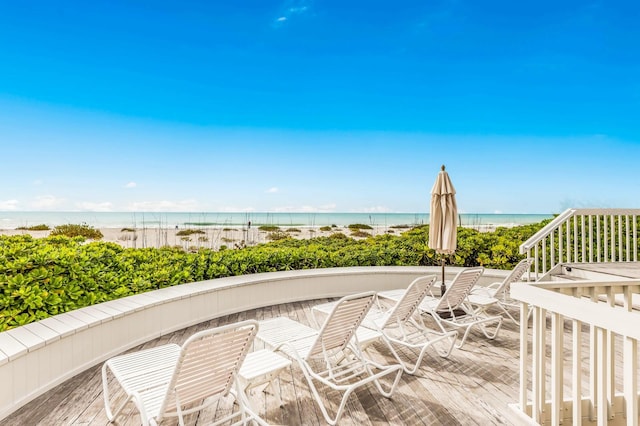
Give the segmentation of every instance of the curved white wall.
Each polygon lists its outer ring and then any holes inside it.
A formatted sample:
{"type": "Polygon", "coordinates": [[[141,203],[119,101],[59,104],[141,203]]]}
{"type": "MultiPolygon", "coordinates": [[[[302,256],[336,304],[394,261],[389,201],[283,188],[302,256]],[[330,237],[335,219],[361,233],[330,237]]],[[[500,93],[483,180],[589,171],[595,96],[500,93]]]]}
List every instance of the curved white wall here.
{"type": "MultiPolygon", "coordinates": [[[[441,275],[440,267],[352,267],[279,272],[230,277],[175,286],[83,308],[0,333],[0,420],[33,399],[82,371],[130,348],[168,333],[215,318],[256,308],[290,302],[340,296],[370,290],[379,291],[405,287],[417,276],[432,274],[441,275]]],[[[502,280],[509,271],[486,270],[481,279],[481,285],[502,280]]],[[[462,268],[446,267],[446,279],[451,279],[462,268]]]]}

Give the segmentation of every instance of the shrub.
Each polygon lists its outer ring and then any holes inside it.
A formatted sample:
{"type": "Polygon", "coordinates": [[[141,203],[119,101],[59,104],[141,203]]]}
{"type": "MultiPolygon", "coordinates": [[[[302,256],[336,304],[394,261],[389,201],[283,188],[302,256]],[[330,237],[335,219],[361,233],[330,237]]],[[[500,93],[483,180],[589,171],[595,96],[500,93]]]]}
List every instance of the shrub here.
{"type": "Polygon", "coordinates": [[[123,228],[122,227],[121,232],[135,232],[135,229],[131,228],[123,228]]]}
{"type": "MultiPolygon", "coordinates": [[[[440,264],[440,257],[427,246],[429,226],[424,224],[398,235],[385,234],[363,239],[355,239],[339,232],[326,236],[303,239],[290,238],[286,232],[279,231],[285,238],[250,247],[243,241],[235,244],[236,251],[224,246],[218,251],[197,248],[188,243],[190,237],[184,237],[183,246],[139,249],[124,248],[114,243],[94,242],[86,244],[83,236],[69,237],[58,235],[37,239],[30,235],[0,236],[0,332],[54,315],[109,300],[179,284],[237,275],[285,270],[357,266],[431,266],[440,264]]],[[[458,248],[448,261],[451,266],[472,266],[483,265],[488,268],[511,269],[523,256],[518,253],[518,246],[548,222],[512,228],[499,228],[494,232],[481,233],[475,230],[458,228],[458,248]]]]}
{"type": "Polygon", "coordinates": [[[301,231],[300,229],[296,228],[289,228],[285,231],[291,233],[300,233],[301,231]]]}
{"type": "Polygon", "coordinates": [[[365,224],[351,224],[347,227],[351,230],[360,230],[365,229],[370,230],[374,229],[370,226],[365,224]]]}
{"type": "Polygon", "coordinates": [[[329,226],[322,226],[321,228],[320,226],[320,231],[330,231],[333,229],[329,226]]]}
{"type": "Polygon", "coordinates": [[[86,224],[68,224],[56,226],[51,232],[49,236],[83,237],[89,239],[98,240],[103,238],[103,235],[100,230],[86,224]]]}
{"type": "Polygon", "coordinates": [[[177,236],[189,236],[193,234],[205,234],[205,232],[201,230],[189,229],[183,229],[185,230],[181,230],[176,233],[177,236]]]}
{"type": "Polygon", "coordinates": [[[31,226],[27,227],[24,227],[24,226],[16,228],[18,230],[37,231],[46,231],[50,230],[50,227],[48,225],[44,224],[40,224],[38,225],[31,226]]]}
{"type": "Polygon", "coordinates": [[[351,236],[356,237],[369,237],[372,235],[368,233],[360,230],[354,230],[351,234],[351,236]]]}
{"type": "Polygon", "coordinates": [[[272,241],[276,241],[285,239],[289,239],[292,237],[285,232],[278,230],[274,231],[267,234],[266,239],[272,241]]]}
{"type": "Polygon", "coordinates": [[[271,225],[260,225],[258,229],[262,231],[271,232],[277,231],[281,229],[280,228],[279,226],[271,225]]]}

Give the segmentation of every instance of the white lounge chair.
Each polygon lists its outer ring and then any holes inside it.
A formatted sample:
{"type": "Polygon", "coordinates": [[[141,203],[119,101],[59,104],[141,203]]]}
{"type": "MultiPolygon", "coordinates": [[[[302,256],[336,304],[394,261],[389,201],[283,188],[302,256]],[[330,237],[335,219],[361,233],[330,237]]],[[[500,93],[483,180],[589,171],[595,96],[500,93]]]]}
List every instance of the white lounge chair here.
{"type": "Polygon", "coordinates": [[[521,260],[512,270],[510,274],[501,282],[493,283],[486,287],[481,287],[477,286],[471,290],[469,297],[468,297],[470,304],[481,311],[485,311],[490,306],[498,305],[508,317],[519,326],[519,321],[509,312],[508,308],[519,308],[520,302],[515,300],[510,297],[510,290],[511,284],[520,280],[529,269],[534,259],[530,258],[521,260]]]}
{"type": "MultiPolygon", "coordinates": [[[[501,326],[502,316],[487,316],[482,312],[478,312],[468,303],[467,296],[478,281],[484,270],[481,266],[462,269],[448,286],[446,292],[439,298],[427,298],[419,305],[419,309],[423,312],[431,315],[443,332],[448,332],[447,327],[465,330],[461,340],[455,347],[461,349],[470,331],[474,326],[478,326],[487,338],[492,339],[496,337],[501,326]],[[496,322],[495,329],[492,333],[486,326],[496,322]]],[[[398,301],[402,295],[402,290],[392,290],[378,293],[379,297],[398,301]]]]}
{"type": "Polygon", "coordinates": [[[284,317],[260,321],[260,331],[257,338],[273,349],[282,352],[298,363],[309,385],[312,395],[318,404],[325,419],[330,425],[335,425],[342,415],[348,398],[353,391],[360,387],[373,382],[381,394],[386,397],[391,397],[402,374],[402,366],[398,364],[382,365],[364,357],[356,335],[356,330],[375,301],[375,292],[368,292],[341,298],[318,330],[284,317]],[[315,381],[343,394],[335,414],[331,416],[315,381]],[[392,383],[385,388],[379,380],[386,376],[392,377],[392,383]]]}
{"type": "Polygon", "coordinates": [[[268,424],[249,408],[246,397],[240,388],[237,379],[238,372],[257,332],[258,326],[257,321],[245,321],[199,332],[193,335],[181,346],[170,344],[115,357],[105,362],[102,368],[103,389],[106,414],[112,423],[129,402],[133,402],[139,411],[142,425],[156,425],[168,417],[178,417],[179,425],[184,425],[184,415],[199,411],[222,397],[232,395],[239,406],[238,410],[216,421],[213,425],[224,424],[244,425],[252,421],[264,426],[268,424]],[[112,413],[108,382],[109,371],[126,394],[126,400],[112,413]]]}
{"type": "MultiPolygon", "coordinates": [[[[457,331],[438,332],[426,327],[417,309],[420,304],[430,293],[437,277],[434,275],[415,278],[407,288],[397,302],[387,309],[375,306],[371,308],[358,331],[365,327],[379,332],[381,338],[388,346],[392,354],[403,367],[404,371],[409,374],[415,374],[428,350],[433,347],[440,356],[445,357],[449,356],[456,342],[457,331]],[[418,350],[418,356],[413,362],[406,356],[401,356],[401,352],[397,351],[395,347],[404,347],[411,351],[418,350]]],[[[336,302],[329,303],[313,306],[312,311],[326,314],[331,311],[336,302]]]]}

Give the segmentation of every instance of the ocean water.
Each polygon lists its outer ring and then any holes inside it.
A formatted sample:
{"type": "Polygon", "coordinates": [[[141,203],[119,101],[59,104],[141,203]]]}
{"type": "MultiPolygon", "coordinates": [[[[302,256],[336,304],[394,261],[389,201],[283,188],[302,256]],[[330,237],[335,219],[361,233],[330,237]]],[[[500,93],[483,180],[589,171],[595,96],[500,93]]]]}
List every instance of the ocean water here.
{"type": "MultiPolygon", "coordinates": [[[[98,228],[118,228],[129,227],[133,228],[202,227],[235,227],[246,226],[250,221],[252,226],[269,225],[306,227],[329,226],[333,225],[344,226],[357,223],[378,226],[420,225],[429,223],[429,213],[271,213],[241,212],[237,213],[219,212],[186,213],[166,212],[18,212],[0,211],[0,229],[12,229],[43,224],[53,227],[65,224],[85,224],[98,228]]],[[[510,226],[535,223],[554,217],[550,214],[484,214],[464,213],[459,215],[460,225],[477,228],[483,227],[510,226]]]]}

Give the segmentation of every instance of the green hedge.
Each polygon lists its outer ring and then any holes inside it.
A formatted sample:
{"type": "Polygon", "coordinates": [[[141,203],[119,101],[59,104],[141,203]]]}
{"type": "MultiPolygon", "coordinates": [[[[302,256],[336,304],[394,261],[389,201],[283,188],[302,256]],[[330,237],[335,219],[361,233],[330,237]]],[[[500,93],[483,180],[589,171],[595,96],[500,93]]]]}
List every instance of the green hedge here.
{"type": "MultiPolygon", "coordinates": [[[[102,242],[86,242],[84,238],[58,236],[36,239],[28,235],[12,236],[0,236],[0,331],[5,330],[67,311],[122,297],[174,285],[229,276],[275,271],[333,267],[403,265],[438,265],[440,260],[433,250],[427,249],[428,225],[410,230],[400,235],[382,235],[358,241],[339,233],[305,240],[288,238],[262,245],[234,250],[215,251],[203,249],[195,253],[185,252],[178,248],[164,248],[126,249],[114,243],[102,242]]],[[[523,257],[518,252],[518,246],[547,222],[539,224],[509,228],[498,228],[495,232],[483,233],[460,227],[458,234],[458,249],[448,262],[453,265],[464,266],[482,265],[489,268],[510,269],[523,257]]]]}

